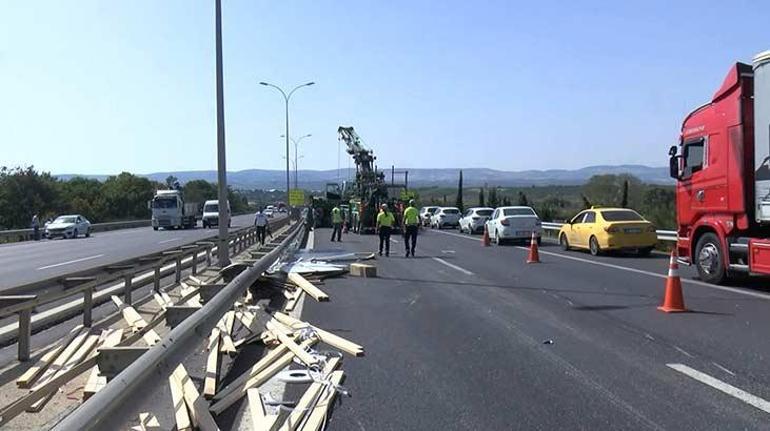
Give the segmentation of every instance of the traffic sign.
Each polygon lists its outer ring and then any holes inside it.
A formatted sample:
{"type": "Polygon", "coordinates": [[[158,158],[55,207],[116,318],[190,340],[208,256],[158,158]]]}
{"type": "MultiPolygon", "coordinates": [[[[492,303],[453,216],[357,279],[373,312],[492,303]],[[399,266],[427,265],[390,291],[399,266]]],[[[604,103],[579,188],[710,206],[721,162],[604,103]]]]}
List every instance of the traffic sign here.
{"type": "Polygon", "coordinates": [[[289,206],[300,206],[305,204],[305,195],[303,189],[291,189],[289,192],[289,206]]]}

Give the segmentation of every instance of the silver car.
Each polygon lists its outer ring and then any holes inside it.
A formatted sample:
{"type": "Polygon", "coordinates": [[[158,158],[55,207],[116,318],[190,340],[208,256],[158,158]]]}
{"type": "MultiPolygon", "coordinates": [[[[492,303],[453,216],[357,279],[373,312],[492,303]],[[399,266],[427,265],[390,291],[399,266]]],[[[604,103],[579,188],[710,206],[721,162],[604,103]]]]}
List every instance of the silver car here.
{"type": "Polygon", "coordinates": [[[58,236],[65,238],[76,238],[81,234],[89,238],[91,231],[91,224],[84,216],[75,214],[77,215],[65,215],[57,217],[56,219],[45,227],[45,236],[50,239],[52,239],[58,236]]]}
{"type": "Polygon", "coordinates": [[[467,209],[459,221],[459,227],[461,232],[467,232],[468,234],[479,233],[483,232],[485,224],[492,214],[494,210],[493,208],[483,207],[475,207],[467,209]]]}
{"type": "Polygon", "coordinates": [[[431,226],[437,229],[441,229],[445,227],[458,227],[461,213],[459,209],[455,207],[439,207],[433,214],[431,220],[431,226]]]}

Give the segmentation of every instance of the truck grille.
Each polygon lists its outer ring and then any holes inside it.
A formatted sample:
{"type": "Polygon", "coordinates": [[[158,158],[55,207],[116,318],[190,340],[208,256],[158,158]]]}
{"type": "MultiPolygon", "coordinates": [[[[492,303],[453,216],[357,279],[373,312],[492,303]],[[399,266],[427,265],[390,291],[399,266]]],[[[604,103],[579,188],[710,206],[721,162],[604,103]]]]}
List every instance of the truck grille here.
{"type": "Polygon", "coordinates": [[[171,219],[169,218],[158,218],[158,225],[161,226],[170,226],[171,224],[171,219]]]}

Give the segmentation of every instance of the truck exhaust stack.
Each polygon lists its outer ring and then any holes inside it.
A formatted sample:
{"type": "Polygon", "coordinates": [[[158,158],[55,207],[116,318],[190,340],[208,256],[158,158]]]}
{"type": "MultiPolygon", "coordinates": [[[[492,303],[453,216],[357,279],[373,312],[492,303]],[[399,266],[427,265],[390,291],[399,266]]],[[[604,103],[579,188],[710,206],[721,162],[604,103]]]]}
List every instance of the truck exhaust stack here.
{"type": "Polygon", "coordinates": [[[755,181],[756,221],[760,223],[770,223],[770,51],[764,51],[753,58],[754,81],[754,121],[755,181]]]}

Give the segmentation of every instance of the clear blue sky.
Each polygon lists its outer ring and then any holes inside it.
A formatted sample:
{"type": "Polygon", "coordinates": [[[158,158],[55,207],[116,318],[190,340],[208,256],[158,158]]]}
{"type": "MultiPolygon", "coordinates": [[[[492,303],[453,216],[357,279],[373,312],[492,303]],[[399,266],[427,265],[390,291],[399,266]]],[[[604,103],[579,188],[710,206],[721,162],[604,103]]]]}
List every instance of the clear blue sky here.
{"type": "MultiPolygon", "coordinates": [[[[300,168],[329,169],[337,168],[337,125],[353,125],[383,164],[403,167],[486,167],[510,170],[534,168],[576,168],[588,165],[632,163],[665,166],[667,148],[675,141],[682,115],[711,96],[734,60],[749,61],[755,53],[770,48],[768,25],[770,1],[579,1],[276,1],[224,0],[224,58],[228,169],[283,168],[283,101],[275,91],[257,84],[261,79],[286,87],[313,79],[318,85],[298,91],[292,102],[292,135],[314,134],[302,144],[300,168]]],[[[124,170],[138,172],[216,169],[213,0],[74,1],[24,1],[0,0],[0,165],[32,164],[55,173],[111,174],[124,170]]]]}

